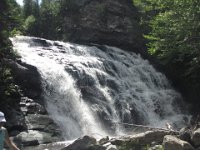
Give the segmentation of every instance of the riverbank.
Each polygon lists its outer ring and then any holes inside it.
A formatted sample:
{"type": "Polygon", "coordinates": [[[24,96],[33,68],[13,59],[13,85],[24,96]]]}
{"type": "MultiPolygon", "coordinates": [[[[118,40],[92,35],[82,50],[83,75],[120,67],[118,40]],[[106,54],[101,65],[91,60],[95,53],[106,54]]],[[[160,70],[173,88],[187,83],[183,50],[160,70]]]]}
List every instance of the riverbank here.
{"type": "Polygon", "coordinates": [[[34,147],[34,150],[165,150],[199,150],[200,148],[200,128],[196,127],[194,128],[184,128],[177,132],[178,131],[166,130],[161,130],[157,129],[140,133],[130,135],[126,135],[117,137],[107,137],[109,136],[99,139],[95,139],[94,137],[90,136],[84,136],[79,138],[74,141],[59,142],[55,143],[48,144],[44,144],[33,147],[25,147],[21,149],[24,150],[32,150],[34,147]]]}

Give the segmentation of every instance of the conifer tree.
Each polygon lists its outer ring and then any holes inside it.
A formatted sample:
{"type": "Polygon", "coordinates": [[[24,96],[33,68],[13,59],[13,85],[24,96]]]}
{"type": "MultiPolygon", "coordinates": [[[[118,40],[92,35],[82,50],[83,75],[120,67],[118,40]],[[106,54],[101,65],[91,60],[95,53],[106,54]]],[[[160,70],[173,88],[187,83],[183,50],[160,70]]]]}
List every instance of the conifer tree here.
{"type": "Polygon", "coordinates": [[[26,18],[31,15],[32,15],[32,10],[33,0],[24,0],[23,3],[24,1],[23,12],[24,18],[26,18]]]}

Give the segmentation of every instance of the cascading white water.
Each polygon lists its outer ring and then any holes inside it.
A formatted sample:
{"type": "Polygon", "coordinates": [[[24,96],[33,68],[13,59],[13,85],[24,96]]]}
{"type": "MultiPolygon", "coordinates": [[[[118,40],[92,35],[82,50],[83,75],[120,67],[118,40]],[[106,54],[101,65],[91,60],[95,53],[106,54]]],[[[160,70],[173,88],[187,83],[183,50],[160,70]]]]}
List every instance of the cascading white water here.
{"type": "Polygon", "coordinates": [[[179,108],[179,103],[181,103],[181,96],[172,88],[164,75],[158,72],[151,66],[147,60],[143,60],[140,56],[130,52],[126,52],[114,47],[102,46],[84,46],[70,43],[66,43],[30,37],[19,36],[12,39],[14,47],[21,56],[24,62],[37,67],[42,77],[43,83],[44,95],[47,111],[62,130],[66,139],[72,139],[85,134],[102,135],[106,135],[113,134],[117,135],[125,133],[124,127],[118,123],[120,122],[142,124],[158,127],[164,127],[166,122],[170,122],[179,127],[184,124],[183,115],[179,108]]]}

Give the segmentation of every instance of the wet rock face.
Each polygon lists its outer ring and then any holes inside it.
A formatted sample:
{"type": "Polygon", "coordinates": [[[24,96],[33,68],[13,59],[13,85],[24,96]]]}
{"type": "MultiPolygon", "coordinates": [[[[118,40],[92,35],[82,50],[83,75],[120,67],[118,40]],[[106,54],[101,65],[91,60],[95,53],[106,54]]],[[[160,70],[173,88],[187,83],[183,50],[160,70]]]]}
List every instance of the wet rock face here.
{"type": "Polygon", "coordinates": [[[45,109],[43,99],[40,98],[42,92],[41,83],[41,78],[39,73],[35,67],[21,62],[17,62],[12,60],[4,60],[4,62],[11,70],[14,76],[15,83],[19,85],[21,91],[19,96],[15,98],[15,96],[12,100],[13,103],[12,106],[7,105],[3,106],[3,110],[6,115],[7,122],[6,126],[9,132],[9,135],[14,137],[13,140],[19,147],[24,146],[33,146],[41,144],[54,142],[64,140],[58,127],[55,123],[50,117],[45,109]]]}
{"type": "Polygon", "coordinates": [[[41,82],[41,78],[38,72],[36,67],[27,64],[21,63],[23,62],[18,62],[11,60],[6,60],[6,64],[10,67],[14,76],[15,83],[20,86],[23,91],[25,95],[31,98],[36,98],[40,97],[41,91],[42,93],[41,82]]]}
{"type": "Polygon", "coordinates": [[[65,19],[64,33],[68,33],[66,39],[67,40],[74,42],[89,44],[90,43],[104,44],[121,48],[137,52],[144,54],[145,53],[144,48],[144,40],[142,36],[138,22],[139,15],[136,9],[133,5],[131,0],[124,0],[126,1],[116,0],[76,0],[70,5],[74,4],[69,9],[65,10],[65,16],[64,21],[65,19]]]}
{"type": "Polygon", "coordinates": [[[193,143],[196,147],[200,147],[200,128],[196,129],[198,130],[193,131],[192,137],[192,141],[193,143]]]}
{"type": "Polygon", "coordinates": [[[14,136],[16,132],[17,134],[14,138],[14,140],[17,145],[24,146],[35,146],[40,144],[49,143],[50,143],[63,140],[61,133],[61,132],[58,127],[53,121],[48,114],[46,110],[42,105],[27,97],[22,97],[20,103],[20,111],[18,111],[24,115],[20,117],[24,119],[24,126],[20,125],[22,126],[24,130],[19,131],[16,127],[10,134],[14,136]]]}

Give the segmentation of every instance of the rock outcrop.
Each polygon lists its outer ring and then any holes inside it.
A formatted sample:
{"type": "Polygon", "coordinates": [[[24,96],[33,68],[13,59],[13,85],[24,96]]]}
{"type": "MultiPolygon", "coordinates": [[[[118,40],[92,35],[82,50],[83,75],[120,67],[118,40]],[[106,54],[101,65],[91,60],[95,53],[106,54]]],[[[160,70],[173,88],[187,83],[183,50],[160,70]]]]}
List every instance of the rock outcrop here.
{"type": "Polygon", "coordinates": [[[181,140],[174,136],[168,135],[167,134],[164,138],[163,143],[165,150],[194,150],[194,149],[188,142],[181,140]]]}
{"type": "Polygon", "coordinates": [[[77,43],[88,44],[92,43],[109,45],[121,48],[126,50],[130,50],[141,54],[146,55],[145,48],[145,42],[143,36],[142,38],[142,33],[139,26],[139,15],[137,9],[133,5],[131,0],[100,0],[102,1],[96,0],[75,0],[70,3],[69,7],[65,11],[65,15],[63,20],[65,20],[64,32],[68,34],[67,35],[66,40],[77,43]]]}
{"type": "Polygon", "coordinates": [[[11,70],[14,76],[13,78],[14,82],[18,85],[19,92],[19,96],[13,97],[9,100],[12,101],[12,105],[6,104],[2,106],[3,110],[6,115],[7,123],[6,123],[9,133],[9,135],[13,137],[14,142],[20,147],[29,146],[35,146],[41,144],[50,143],[63,140],[61,133],[58,126],[54,122],[50,117],[45,109],[43,100],[41,97],[42,88],[41,87],[41,79],[39,73],[36,68],[30,65],[8,59],[3,61],[11,70]]]}
{"type": "Polygon", "coordinates": [[[97,142],[95,138],[89,136],[85,136],[83,137],[78,139],[74,142],[65,148],[61,149],[62,150],[86,150],[91,147],[97,144],[97,142]]]}
{"type": "Polygon", "coordinates": [[[196,129],[195,131],[193,131],[191,139],[193,143],[196,147],[200,147],[200,128],[196,129]]]}
{"type": "Polygon", "coordinates": [[[166,134],[167,135],[171,133],[168,131],[164,131],[156,130],[158,131],[154,130],[156,131],[147,131],[143,133],[136,134],[131,136],[123,137],[118,139],[114,139],[110,142],[114,145],[119,145],[117,146],[124,145],[130,145],[137,147],[143,147],[147,145],[153,143],[151,142],[158,143],[156,144],[162,143],[163,138],[166,134]]]}
{"type": "Polygon", "coordinates": [[[42,90],[41,86],[41,82],[40,75],[38,72],[36,67],[20,62],[22,61],[17,62],[10,59],[6,60],[4,60],[4,63],[11,69],[12,73],[14,76],[15,83],[20,86],[23,91],[24,94],[29,97],[34,99],[39,98],[42,90]]]}

